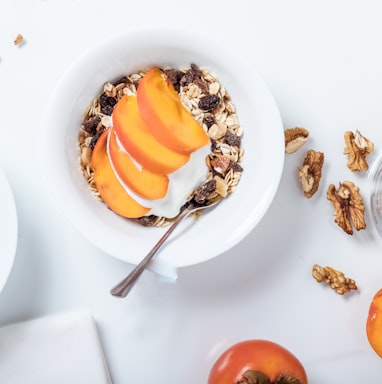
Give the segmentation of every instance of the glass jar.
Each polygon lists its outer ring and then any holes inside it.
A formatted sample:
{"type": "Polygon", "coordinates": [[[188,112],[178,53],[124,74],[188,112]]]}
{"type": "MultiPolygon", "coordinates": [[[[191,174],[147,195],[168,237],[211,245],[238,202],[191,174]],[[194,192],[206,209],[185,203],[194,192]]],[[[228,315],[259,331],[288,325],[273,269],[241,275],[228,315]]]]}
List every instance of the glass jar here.
{"type": "Polygon", "coordinates": [[[371,188],[370,199],[371,212],[377,231],[382,238],[382,153],[380,153],[372,164],[369,170],[368,174],[368,178],[371,182],[370,187],[371,188]]]}

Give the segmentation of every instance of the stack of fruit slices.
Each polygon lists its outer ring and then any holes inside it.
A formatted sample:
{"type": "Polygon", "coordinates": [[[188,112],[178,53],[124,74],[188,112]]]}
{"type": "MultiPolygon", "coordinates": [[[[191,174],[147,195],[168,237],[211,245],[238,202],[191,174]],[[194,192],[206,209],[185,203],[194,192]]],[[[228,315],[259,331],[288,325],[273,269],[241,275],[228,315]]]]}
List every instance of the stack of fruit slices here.
{"type": "Polygon", "coordinates": [[[170,80],[157,66],[147,72],[139,84],[136,95],[125,95],[119,100],[114,109],[112,115],[113,126],[104,131],[96,143],[92,155],[92,166],[94,170],[94,181],[102,199],[111,210],[120,215],[129,218],[137,218],[150,214],[151,208],[145,206],[138,202],[134,195],[150,200],[162,199],[166,196],[169,186],[169,180],[168,175],[178,170],[188,162],[192,153],[205,146],[210,142],[208,135],[181,103],[180,99],[170,80]]]}

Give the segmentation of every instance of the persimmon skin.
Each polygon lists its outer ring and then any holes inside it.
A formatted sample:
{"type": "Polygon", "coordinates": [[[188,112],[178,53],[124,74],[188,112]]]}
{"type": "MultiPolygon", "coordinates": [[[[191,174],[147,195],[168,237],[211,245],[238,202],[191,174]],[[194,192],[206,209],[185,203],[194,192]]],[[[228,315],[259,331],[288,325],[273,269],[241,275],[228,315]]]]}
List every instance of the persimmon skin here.
{"type": "Polygon", "coordinates": [[[243,381],[243,374],[249,370],[260,371],[269,377],[272,384],[283,374],[300,380],[302,384],[308,384],[306,372],[301,362],[290,351],[278,344],[269,340],[255,339],[242,341],[233,345],[223,352],[211,368],[208,379],[208,384],[236,384],[243,381]]]}
{"type": "Polygon", "coordinates": [[[368,315],[366,323],[366,332],[368,340],[371,346],[378,356],[382,358],[382,288],[375,293],[375,294],[370,304],[368,315]]]}

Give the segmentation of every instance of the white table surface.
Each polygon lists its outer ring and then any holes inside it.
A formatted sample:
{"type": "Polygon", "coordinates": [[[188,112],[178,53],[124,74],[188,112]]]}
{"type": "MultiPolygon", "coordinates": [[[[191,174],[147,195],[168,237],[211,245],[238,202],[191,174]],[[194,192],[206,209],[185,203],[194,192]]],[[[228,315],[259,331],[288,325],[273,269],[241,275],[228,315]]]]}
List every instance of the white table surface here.
{"type": "Polygon", "coordinates": [[[205,383],[209,370],[217,355],[230,345],[242,339],[255,338],[271,339],[287,347],[303,362],[312,384],[379,382],[382,375],[382,363],[366,340],[365,323],[371,298],[382,285],[382,241],[375,230],[370,213],[368,182],[365,174],[353,174],[346,167],[343,136],[344,131],[358,129],[375,143],[376,150],[369,160],[373,160],[382,145],[382,6],[379,1],[327,0],[283,0],[219,2],[171,0],[134,2],[121,0],[0,0],[0,61],[1,139],[0,166],[7,176],[16,200],[19,225],[17,253],[10,277],[0,296],[0,326],[77,308],[89,308],[96,321],[114,384],[179,383],[205,383]],[[175,283],[167,283],[148,271],[127,298],[120,301],[109,294],[109,289],[132,268],[98,250],[78,233],[64,216],[44,185],[39,163],[40,117],[52,88],[70,63],[87,48],[108,34],[143,25],[152,26],[170,25],[183,29],[203,29],[205,33],[225,40],[227,49],[238,44],[243,55],[237,60],[248,60],[266,81],[277,100],[285,128],[301,125],[310,131],[309,145],[295,154],[286,156],[282,179],[274,202],[259,226],[244,240],[230,251],[210,261],[181,270],[175,283]],[[367,229],[349,237],[335,224],[330,203],[326,198],[327,186],[350,179],[360,186],[365,200],[367,229]],[[308,147],[325,152],[324,175],[318,192],[310,201],[302,196],[296,173],[308,147]],[[340,296],[311,277],[311,270],[314,263],[333,266],[356,280],[360,290],[355,294],[340,296]],[[25,44],[16,48],[12,42],[18,33],[24,34],[25,44]]]}

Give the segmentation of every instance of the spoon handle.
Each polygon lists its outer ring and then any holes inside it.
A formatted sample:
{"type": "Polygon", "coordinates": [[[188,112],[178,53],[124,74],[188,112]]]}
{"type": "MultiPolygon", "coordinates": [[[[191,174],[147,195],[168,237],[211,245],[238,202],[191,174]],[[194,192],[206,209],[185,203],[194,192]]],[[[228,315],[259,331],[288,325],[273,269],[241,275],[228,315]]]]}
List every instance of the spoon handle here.
{"type": "Polygon", "coordinates": [[[113,288],[112,288],[110,292],[113,296],[118,297],[126,297],[142,273],[145,269],[147,265],[157,252],[179,223],[191,213],[195,208],[191,205],[184,209],[181,213],[151,250],[142,260],[130,273],[129,275],[113,288]]]}

